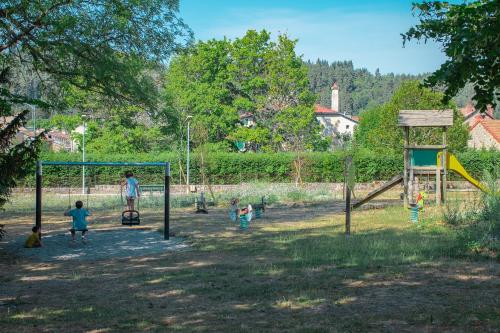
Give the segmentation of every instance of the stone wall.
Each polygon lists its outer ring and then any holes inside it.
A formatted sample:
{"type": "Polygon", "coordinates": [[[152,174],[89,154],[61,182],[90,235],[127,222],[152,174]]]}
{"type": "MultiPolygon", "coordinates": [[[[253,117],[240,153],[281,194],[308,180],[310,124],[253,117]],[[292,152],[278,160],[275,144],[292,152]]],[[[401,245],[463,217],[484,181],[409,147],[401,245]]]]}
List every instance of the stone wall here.
{"type": "MultiPolygon", "coordinates": [[[[320,190],[327,190],[333,192],[343,192],[343,183],[308,183],[298,187],[297,189],[314,192],[320,190]]],[[[252,183],[241,183],[243,184],[225,185],[212,185],[212,191],[217,193],[224,192],[247,191],[251,191],[256,185],[252,183]]],[[[97,194],[120,194],[120,186],[114,185],[100,185],[90,188],[90,193],[97,194]]],[[[369,192],[381,186],[385,181],[376,181],[369,183],[357,183],[355,187],[355,192],[369,192]]],[[[475,188],[470,183],[463,181],[447,181],[448,187],[454,189],[471,189],[475,188]]],[[[61,194],[67,194],[69,190],[67,187],[53,187],[42,189],[46,192],[61,194]]],[[[173,185],[170,190],[173,195],[186,194],[186,185],[173,185]]],[[[273,188],[288,188],[296,186],[292,183],[273,183],[273,188]]],[[[34,188],[17,188],[12,190],[15,193],[34,193],[34,188]]],[[[197,192],[208,192],[207,186],[196,185],[197,192]]],[[[81,193],[81,188],[71,188],[71,194],[81,193]]],[[[434,182],[430,181],[432,189],[434,186],[434,182]]],[[[425,179],[420,182],[424,187],[425,179]]],[[[402,188],[401,185],[395,189],[402,188]]]]}

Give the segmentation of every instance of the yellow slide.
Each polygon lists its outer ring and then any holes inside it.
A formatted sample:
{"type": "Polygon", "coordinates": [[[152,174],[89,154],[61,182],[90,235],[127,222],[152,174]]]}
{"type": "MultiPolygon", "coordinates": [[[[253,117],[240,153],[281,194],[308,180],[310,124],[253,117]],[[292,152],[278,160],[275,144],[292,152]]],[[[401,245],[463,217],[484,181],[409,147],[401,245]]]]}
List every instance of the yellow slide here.
{"type": "MultiPolygon", "coordinates": [[[[486,188],[478,181],[469,174],[460,163],[456,157],[452,154],[448,153],[446,157],[446,163],[447,169],[455,172],[464,178],[473,185],[480,190],[484,192],[488,192],[487,188],[486,188]]],[[[441,158],[442,152],[439,152],[437,156],[437,163],[438,167],[441,167],[441,158]]]]}

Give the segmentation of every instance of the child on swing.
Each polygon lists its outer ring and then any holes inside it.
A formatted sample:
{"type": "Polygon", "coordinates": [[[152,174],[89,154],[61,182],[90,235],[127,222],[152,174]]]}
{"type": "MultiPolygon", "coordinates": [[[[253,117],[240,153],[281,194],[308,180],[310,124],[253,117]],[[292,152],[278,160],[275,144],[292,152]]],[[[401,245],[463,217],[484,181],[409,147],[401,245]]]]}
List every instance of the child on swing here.
{"type": "Polygon", "coordinates": [[[136,179],[131,171],[127,171],[125,174],[126,179],[125,181],[126,197],[128,210],[131,211],[135,210],[134,207],[134,202],[136,197],[139,198],[140,196],[140,192],[139,183],[137,179],[136,179]]]}
{"type": "Polygon", "coordinates": [[[72,238],[72,242],[75,242],[76,231],[80,231],[82,232],[81,236],[82,242],[86,243],[86,233],[88,232],[86,218],[86,217],[91,215],[83,206],[83,201],[75,201],[75,210],[70,207],[64,212],[64,216],[72,216],[72,227],[70,230],[72,238]]]}

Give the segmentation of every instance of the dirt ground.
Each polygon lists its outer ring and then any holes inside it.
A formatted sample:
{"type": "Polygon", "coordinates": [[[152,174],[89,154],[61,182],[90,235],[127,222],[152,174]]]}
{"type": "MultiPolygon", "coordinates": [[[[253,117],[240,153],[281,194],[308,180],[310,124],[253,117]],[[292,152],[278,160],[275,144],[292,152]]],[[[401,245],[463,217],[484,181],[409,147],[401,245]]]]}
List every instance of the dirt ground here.
{"type": "MultiPolygon", "coordinates": [[[[377,252],[381,245],[375,243],[366,253],[371,262],[363,263],[363,254],[357,259],[355,250],[350,261],[319,259],[314,252],[307,258],[307,251],[318,251],[331,242],[344,242],[342,204],[297,204],[270,208],[263,219],[255,220],[248,231],[242,233],[236,224],[230,222],[225,208],[212,209],[208,215],[193,214],[191,210],[182,209],[172,211],[172,230],[177,236],[186,238],[191,250],[176,252],[167,252],[127,258],[111,257],[102,260],[41,262],[5,253],[5,242],[0,244],[0,332],[313,332],[499,332],[500,319],[500,264],[496,261],[463,259],[423,252],[412,254],[397,237],[409,232],[416,241],[439,243],[440,234],[429,233],[425,239],[412,227],[401,228],[387,222],[395,214],[381,215],[384,209],[355,212],[353,216],[353,235],[362,234],[376,242],[390,236],[397,240],[389,246],[404,259],[379,261],[377,252]]],[[[11,215],[0,220],[7,225],[8,241],[24,235],[33,223],[33,216],[11,215]]],[[[68,223],[58,215],[46,215],[45,231],[53,234],[64,233],[68,223]]],[[[120,228],[114,216],[101,217],[91,228],[120,228]]],[[[144,225],[153,229],[161,228],[161,216],[145,212],[144,225]]]]}

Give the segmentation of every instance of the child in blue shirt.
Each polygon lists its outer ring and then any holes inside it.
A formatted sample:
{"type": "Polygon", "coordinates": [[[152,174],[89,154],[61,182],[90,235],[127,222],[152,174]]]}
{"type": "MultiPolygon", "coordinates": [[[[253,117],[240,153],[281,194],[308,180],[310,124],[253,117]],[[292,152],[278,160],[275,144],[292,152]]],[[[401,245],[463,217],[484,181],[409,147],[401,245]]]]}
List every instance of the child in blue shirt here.
{"type": "Polygon", "coordinates": [[[75,240],[76,231],[82,231],[82,241],[86,243],[86,238],[85,236],[88,230],[87,227],[86,217],[91,215],[87,210],[83,208],[83,201],[76,201],[75,205],[76,209],[71,209],[71,207],[68,207],[68,210],[64,212],[64,216],[72,216],[72,227],[70,230],[72,237],[72,241],[76,241],[75,240]]]}
{"type": "Polygon", "coordinates": [[[131,171],[127,171],[125,174],[126,179],[125,182],[125,187],[126,197],[128,209],[129,211],[133,211],[134,209],[134,204],[135,198],[136,198],[140,197],[140,193],[139,184],[138,180],[136,179],[131,171]]]}

